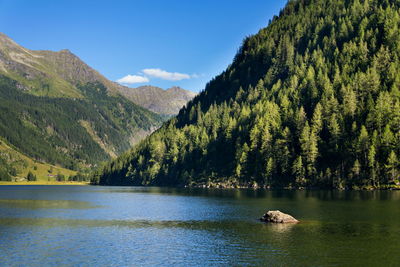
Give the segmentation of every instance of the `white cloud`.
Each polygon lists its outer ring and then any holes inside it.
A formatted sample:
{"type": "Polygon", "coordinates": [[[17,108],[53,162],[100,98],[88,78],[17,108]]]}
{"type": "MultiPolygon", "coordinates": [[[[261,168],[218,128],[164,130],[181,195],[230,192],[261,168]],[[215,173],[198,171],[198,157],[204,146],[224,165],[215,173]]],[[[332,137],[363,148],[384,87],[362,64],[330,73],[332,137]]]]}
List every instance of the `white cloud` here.
{"type": "Polygon", "coordinates": [[[122,78],[117,80],[118,83],[127,84],[144,83],[149,82],[149,79],[147,77],[136,75],[128,75],[122,78]]]}
{"type": "Polygon", "coordinates": [[[191,75],[182,73],[174,72],[168,72],[164,70],[158,69],[143,69],[142,72],[146,75],[152,77],[159,78],[165,80],[174,81],[178,81],[186,79],[195,78],[196,75],[191,75]]]}

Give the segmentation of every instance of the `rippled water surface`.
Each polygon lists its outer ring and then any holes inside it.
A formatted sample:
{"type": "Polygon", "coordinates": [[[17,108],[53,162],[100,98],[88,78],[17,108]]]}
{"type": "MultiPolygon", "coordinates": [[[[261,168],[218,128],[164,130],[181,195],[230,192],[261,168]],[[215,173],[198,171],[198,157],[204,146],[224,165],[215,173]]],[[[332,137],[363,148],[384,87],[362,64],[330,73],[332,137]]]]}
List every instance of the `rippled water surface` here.
{"type": "Polygon", "coordinates": [[[400,192],[274,191],[148,188],[122,187],[55,186],[0,186],[0,266],[88,266],[164,266],[168,265],[185,266],[399,266],[400,258],[400,192]],[[267,225],[256,220],[268,209],[277,209],[292,214],[302,222],[295,225],[267,225]]]}

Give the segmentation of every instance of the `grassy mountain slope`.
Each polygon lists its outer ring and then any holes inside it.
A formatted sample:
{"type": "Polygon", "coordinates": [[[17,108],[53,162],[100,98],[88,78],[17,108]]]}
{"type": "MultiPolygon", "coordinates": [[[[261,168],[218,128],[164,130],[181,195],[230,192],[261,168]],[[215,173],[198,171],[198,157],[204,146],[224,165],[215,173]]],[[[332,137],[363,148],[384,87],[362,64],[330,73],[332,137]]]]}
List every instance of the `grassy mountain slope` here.
{"type": "Polygon", "coordinates": [[[178,87],[174,87],[164,90],[158,87],[150,86],[140,86],[142,87],[134,88],[120,87],[118,90],[120,93],[135,103],[158,114],[169,115],[169,116],[178,114],[179,110],[197,94],[195,93],[178,87]]]}
{"type": "Polygon", "coordinates": [[[98,82],[103,84],[111,95],[118,94],[118,89],[122,85],[110,81],[89,66],[68,50],[65,49],[58,52],[50,51],[38,51],[30,50],[21,46],[5,35],[0,32],[0,73],[17,81],[18,81],[18,87],[28,93],[39,96],[84,98],[78,87],[79,84],[98,82]]]}
{"type": "Polygon", "coordinates": [[[45,57],[39,53],[27,49],[19,45],[5,35],[0,33],[0,74],[4,75],[18,81],[18,88],[32,94],[37,95],[55,97],[72,97],[79,98],[83,97],[77,88],[69,82],[61,78],[52,65],[47,63],[47,61],[45,57]]]}
{"type": "Polygon", "coordinates": [[[25,180],[29,172],[36,176],[38,181],[55,181],[58,174],[62,175],[68,179],[68,177],[76,175],[76,171],[69,170],[61,167],[40,162],[32,160],[31,158],[23,154],[18,151],[13,147],[7,144],[2,140],[0,140],[0,181],[18,181],[25,180]]]}
{"type": "Polygon", "coordinates": [[[400,1],[396,0],[292,0],[271,23],[257,34],[246,38],[234,60],[227,70],[210,82],[204,91],[180,111],[179,115],[126,154],[113,161],[93,177],[93,182],[102,184],[145,185],[176,185],[219,184],[265,186],[319,186],[333,188],[385,187],[399,183],[400,123],[400,1]]]}

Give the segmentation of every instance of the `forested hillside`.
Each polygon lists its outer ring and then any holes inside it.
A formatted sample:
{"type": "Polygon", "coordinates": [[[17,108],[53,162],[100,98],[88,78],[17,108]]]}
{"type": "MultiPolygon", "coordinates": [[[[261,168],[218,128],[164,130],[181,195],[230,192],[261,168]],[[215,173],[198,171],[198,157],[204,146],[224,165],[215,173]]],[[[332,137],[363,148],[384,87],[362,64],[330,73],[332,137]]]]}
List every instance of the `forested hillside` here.
{"type": "Polygon", "coordinates": [[[289,2],[279,15],[257,34],[245,39],[233,62],[226,71],[208,83],[205,90],[160,129],[126,154],[113,161],[93,177],[93,183],[128,185],[188,185],[220,183],[238,185],[348,188],[371,187],[385,187],[399,182],[400,130],[400,0],[297,0],[289,2]]]}
{"type": "Polygon", "coordinates": [[[88,83],[77,87],[85,98],[59,98],[30,95],[17,88],[18,82],[4,76],[0,76],[0,136],[20,151],[36,160],[56,164],[72,169],[77,169],[80,164],[84,166],[92,165],[109,159],[127,150],[130,146],[147,132],[149,132],[160,123],[161,118],[153,113],[135,105],[121,96],[109,96],[105,87],[100,83],[88,83]]]}

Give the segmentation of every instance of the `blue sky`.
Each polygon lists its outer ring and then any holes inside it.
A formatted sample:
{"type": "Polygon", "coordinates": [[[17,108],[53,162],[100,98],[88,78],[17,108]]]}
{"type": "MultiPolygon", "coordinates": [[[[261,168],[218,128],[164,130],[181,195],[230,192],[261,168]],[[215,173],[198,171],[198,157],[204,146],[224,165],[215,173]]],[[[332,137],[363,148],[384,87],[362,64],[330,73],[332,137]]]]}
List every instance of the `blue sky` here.
{"type": "Polygon", "coordinates": [[[283,8],[288,0],[201,0],[197,1],[187,0],[141,0],[121,1],[47,0],[0,0],[0,31],[6,34],[24,47],[35,50],[54,50],[69,49],[87,63],[111,80],[129,82],[144,82],[127,84],[131,87],[149,84],[166,88],[176,85],[194,91],[202,90],[209,80],[220,73],[230,64],[244,37],[258,32],[258,30],[267,25],[269,20],[283,8]]]}

